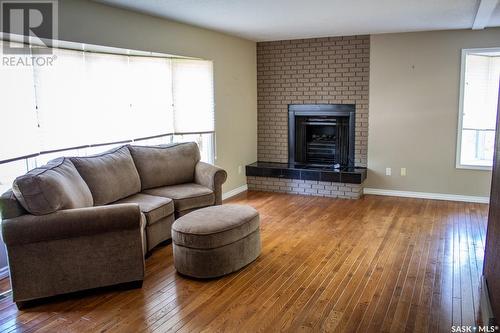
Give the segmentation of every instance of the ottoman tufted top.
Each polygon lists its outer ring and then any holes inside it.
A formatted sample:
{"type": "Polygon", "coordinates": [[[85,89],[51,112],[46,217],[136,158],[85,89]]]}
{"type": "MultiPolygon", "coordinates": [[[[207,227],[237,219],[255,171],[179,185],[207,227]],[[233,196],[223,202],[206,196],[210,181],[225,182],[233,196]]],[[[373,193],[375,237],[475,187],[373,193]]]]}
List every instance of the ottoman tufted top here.
{"type": "Polygon", "coordinates": [[[260,223],[259,214],[254,208],[244,205],[223,205],[219,206],[212,206],[194,211],[176,220],[172,226],[172,237],[174,244],[186,247],[200,249],[210,249],[224,246],[232,243],[244,238],[258,229],[260,223]]]}

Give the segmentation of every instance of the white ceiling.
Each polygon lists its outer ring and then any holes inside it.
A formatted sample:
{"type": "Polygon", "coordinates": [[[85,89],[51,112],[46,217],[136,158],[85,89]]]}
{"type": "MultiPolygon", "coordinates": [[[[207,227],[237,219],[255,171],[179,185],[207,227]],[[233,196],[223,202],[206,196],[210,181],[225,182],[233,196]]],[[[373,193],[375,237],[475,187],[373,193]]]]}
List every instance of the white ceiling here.
{"type": "Polygon", "coordinates": [[[256,41],[261,41],[347,35],[433,30],[458,29],[468,29],[472,27],[476,18],[476,26],[483,25],[487,27],[500,26],[500,0],[97,0],[103,3],[227,33],[256,41]],[[477,18],[475,17],[481,2],[483,8],[477,18]]]}

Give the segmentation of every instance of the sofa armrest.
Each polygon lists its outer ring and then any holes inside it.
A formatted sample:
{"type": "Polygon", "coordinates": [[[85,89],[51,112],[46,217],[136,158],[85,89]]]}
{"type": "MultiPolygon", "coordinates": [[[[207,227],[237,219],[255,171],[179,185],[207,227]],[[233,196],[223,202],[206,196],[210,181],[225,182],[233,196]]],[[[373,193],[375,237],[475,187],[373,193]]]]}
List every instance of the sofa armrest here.
{"type": "Polygon", "coordinates": [[[215,166],[204,162],[198,162],[195,168],[195,182],[199,184],[207,187],[213,190],[215,194],[215,204],[219,206],[222,202],[222,184],[226,181],[227,177],[227,172],[221,168],[215,166]]]}
{"type": "Polygon", "coordinates": [[[8,245],[17,245],[87,236],[103,233],[121,230],[136,229],[140,230],[141,220],[141,216],[138,204],[117,204],[113,205],[82,208],[63,210],[42,216],[28,215],[24,215],[14,218],[2,221],[2,231],[3,241],[8,245]]]}
{"type": "Polygon", "coordinates": [[[3,220],[20,216],[28,213],[20,204],[13,194],[12,190],[8,190],[7,192],[3,193],[0,197],[0,216],[3,220]]]}

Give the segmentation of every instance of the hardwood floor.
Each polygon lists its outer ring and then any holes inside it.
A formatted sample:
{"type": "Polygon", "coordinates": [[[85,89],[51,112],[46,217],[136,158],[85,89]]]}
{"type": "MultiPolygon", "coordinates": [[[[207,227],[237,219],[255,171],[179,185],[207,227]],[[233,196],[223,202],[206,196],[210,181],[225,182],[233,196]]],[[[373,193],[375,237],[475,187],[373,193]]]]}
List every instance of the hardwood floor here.
{"type": "Polygon", "coordinates": [[[10,285],[10,281],[8,277],[7,275],[7,277],[0,279],[0,294],[7,293],[11,289],[10,285]]]}
{"type": "Polygon", "coordinates": [[[451,332],[451,325],[474,325],[478,312],[480,279],[483,260],[487,205],[466,203],[374,196],[366,196],[358,201],[255,192],[250,192],[228,202],[253,205],[261,213],[263,252],[255,262],[238,272],[220,279],[205,281],[187,279],[176,274],[173,267],[171,245],[158,249],[146,262],[146,276],[142,290],[106,291],[69,299],[59,300],[19,312],[10,299],[0,301],[0,331],[79,332],[83,331],[102,332],[174,331],[189,332],[323,331],[332,332],[451,332]]]}

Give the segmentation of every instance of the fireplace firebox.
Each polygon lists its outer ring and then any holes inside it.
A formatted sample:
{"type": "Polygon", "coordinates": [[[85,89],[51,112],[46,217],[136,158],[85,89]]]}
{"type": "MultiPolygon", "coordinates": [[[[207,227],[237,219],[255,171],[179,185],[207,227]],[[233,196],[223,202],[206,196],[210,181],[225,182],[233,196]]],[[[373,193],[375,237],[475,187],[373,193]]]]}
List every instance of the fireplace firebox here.
{"type": "Polygon", "coordinates": [[[336,167],[354,167],[355,104],[291,104],[288,109],[289,117],[288,125],[289,131],[289,163],[296,164],[300,164],[336,167]]]}

